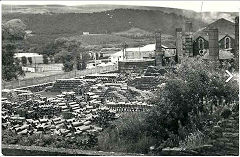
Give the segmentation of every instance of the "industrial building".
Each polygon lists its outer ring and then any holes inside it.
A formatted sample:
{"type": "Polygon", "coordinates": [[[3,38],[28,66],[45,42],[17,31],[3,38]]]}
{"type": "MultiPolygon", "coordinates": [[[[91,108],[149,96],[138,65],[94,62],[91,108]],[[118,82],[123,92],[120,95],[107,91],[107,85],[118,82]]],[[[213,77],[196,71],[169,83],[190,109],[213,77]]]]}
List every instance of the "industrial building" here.
{"type": "Polygon", "coordinates": [[[15,53],[14,58],[16,58],[20,60],[21,61],[22,61],[22,57],[26,57],[27,59],[27,64],[42,64],[43,62],[43,56],[39,54],[35,53],[15,53]],[[32,63],[30,63],[28,58],[31,58],[32,63]]]}
{"type": "Polygon", "coordinates": [[[237,16],[234,23],[223,18],[220,19],[193,33],[192,24],[190,21],[186,21],[184,29],[182,32],[182,28],[177,28],[176,31],[176,43],[177,53],[179,58],[186,56],[192,57],[200,55],[201,57],[202,55],[204,59],[217,59],[221,61],[222,60],[231,60],[237,57],[238,43],[236,39],[238,39],[239,32],[237,33],[236,33],[239,26],[239,19],[237,16]]]}

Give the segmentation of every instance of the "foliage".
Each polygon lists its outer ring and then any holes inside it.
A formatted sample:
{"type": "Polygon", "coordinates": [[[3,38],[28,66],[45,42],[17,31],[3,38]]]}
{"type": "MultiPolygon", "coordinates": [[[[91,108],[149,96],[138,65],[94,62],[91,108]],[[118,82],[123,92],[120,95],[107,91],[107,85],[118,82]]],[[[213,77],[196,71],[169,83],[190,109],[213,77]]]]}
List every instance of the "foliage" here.
{"type": "Polygon", "coordinates": [[[166,75],[168,79],[167,80],[164,88],[159,89],[156,99],[152,101],[158,106],[150,112],[146,118],[146,122],[149,134],[150,134],[159,139],[159,141],[164,141],[169,139],[172,133],[178,136],[183,140],[188,134],[197,130],[203,130],[210,126],[209,120],[213,118],[213,113],[211,109],[213,105],[217,106],[222,104],[216,102],[218,101],[216,100],[225,101],[224,106],[225,105],[238,99],[238,85],[236,81],[231,81],[231,83],[226,84],[225,81],[226,78],[223,71],[215,66],[208,64],[204,63],[201,59],[186,59],[172,74],[171,72],[166,75]],[[208,100],[208,103],[204,102],[204,100],[208,100]]]}
{"type": "Polygon", "coordinates": [[[48,64],[49,60],[48,62],[48,56],[47,55],[43,55],[43,62],[44,64],[48,64]]]}
{"type": "MultiPolygon", "coordinates": [[[[154,146],[156,151],[160,151],[162,148],[169,147],[175,147],[192,148],[207,143],[206,138],[211,127],[216,118],[220,118],[218,115],[218,110],[213,112],[211,108],[213,106],[220,109],[224,106],[237,100],[238,98],[238,83],[233,80],[226,84],[224,80],[228,79],[223,75],[224,71],[215,66],[206,63],[199,58],[197,59],[184,59],[182,64],[178,66],[176,70],[165,74],[166,80],[164,84],[156,92],[156,97],[150,101],[155,107],[141,117],[127,116],[118,120],[113,123],[113,126],[102,133],[99,138],[99,147],[104,150],[117,150],[128,152],[142,152],[147,153],[150,146],[154,146]],[[142,148],[142,151],[138,151],[137,146],[142,148]],[[148,144],[141,143],[142,140],[148,143],[148,144]]],[[[222,114],[228,112],[223,110],[222,114]]]]}
{"type": "Polygon", "coordinates": [[[221,114],[222,117],[226,119],[227,118],[232,114],[232,111],[228,108],[224,108],[221,114]]]}
{"type": "Polygon", "coordinates": [[[24,56],[21,57],[21,62],[23,66],[26,66],[27,64],[27,58],[24,56]]]}
{"type": "Polygon", "coordinates": [[[9,21],[8,21],[2,25],[2,71],[2,79],[6,81],[11,81],[9,80],[17,79],[19,75],[24,75],[24,73],[20,65],[20,61],[16,59],[14,59],[14,55],[19,45],[19,43],[21,43],[25,36],[25,32],[26,26],[20,19],[13,19],[9,21]]]}
{"type": "Polygon", "coordinates": [[[2,25],[2,39],[5,40],[23,40],[25,36],[26,32],[25,34],[26,25],[19,19],[12,19],[8,21],[2,25]]]}
{"type": "Polygon", "coordinates": [[[95,146],[98,141],[97,140],[96,135],[91,134],[87,134],[79,136],[77,136],[74,138],[65,137],[63,136],[51,135],[39,133],[40,134],[31,134],[26,136],[24,135],[19,135],[15,133],[15,132],[8,129],[7,130],[3,130],[2,135],[2,143],[5,144],[19,144],[25,146],[39,146],[50,147],[61,148],[80,149],[91,149],[95,146]]]}
{"type": "Polygon", "coordinates": [[[2,48],[2,79],[8,81],[15,79],[17,79],[19,75],[24,75],[24,73],[20,65],[20,61],[16,59],[14,59],[14,54],[16,50],[15,45],[10,43],[3,43],[2,48]]]}
{"type": "Polygon", "coordinates": [[[32,58],[33,57],[29,57],[27,58],[30,65],[32,65],[32,61],[33,63],[32,58]]]}
{"type": "Polygon", "coordinates": [[[197,131],[190,134],[183,140],[179,142],[179,147],[184,149],[188,149],[195,148],[201,146],[206,143],[206,136],[205,138],[206,134],[205,136],[201,131],[197,130],[197,131]]]}
{"type": "Polygon", "coordinates": [[[63,70],[66,72],[68,72],[73,70],[74,62],[71,60],[73,60],[73,56],[72,58],[71,54],[67,54],[65,58],[63,58],[63,67],[64,65],[63,70]]]}
{"type": "Polygon", "coordinates": [[[101,133],[98,138],[98,149],[105,151],[127,152],[136,153],[147,153],[149,149],[150,145],[151,146],[155,144],[157,140],[153,137],[147,136],[145,131],[146,127],[144,121],[145,117],[145,113],[133,113],[129,114],[121,115],[121,117],[112,123],[112,125],[101,133]]]}
{"type": "Polygon", "coordinates": [[[95,118],[94,119],[95,122],[100,126],[105,128],[110,126],[110,121],[114,119],[115,115],[115,113],[111,112],[108,110],[101,110],[97,113],[97,117],[95,118]]]}

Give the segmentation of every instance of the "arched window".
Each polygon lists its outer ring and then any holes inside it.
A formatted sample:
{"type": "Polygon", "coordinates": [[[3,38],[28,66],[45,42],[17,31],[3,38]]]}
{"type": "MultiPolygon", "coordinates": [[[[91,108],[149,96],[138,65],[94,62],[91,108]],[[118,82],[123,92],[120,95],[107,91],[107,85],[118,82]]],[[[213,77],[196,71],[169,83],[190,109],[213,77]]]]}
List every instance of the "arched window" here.
{"type": "Polygon", "coordinates": [[[202,50],[204,49],[204,41],[201,37],[198,42],[199,42],[199,49],[202,50]]]}
{"type": "Polygon", "coordinates": [[[225,40],[225,48],[227,49],[231,48],[231,39],[228,37],[226,37],[225,40]]]}

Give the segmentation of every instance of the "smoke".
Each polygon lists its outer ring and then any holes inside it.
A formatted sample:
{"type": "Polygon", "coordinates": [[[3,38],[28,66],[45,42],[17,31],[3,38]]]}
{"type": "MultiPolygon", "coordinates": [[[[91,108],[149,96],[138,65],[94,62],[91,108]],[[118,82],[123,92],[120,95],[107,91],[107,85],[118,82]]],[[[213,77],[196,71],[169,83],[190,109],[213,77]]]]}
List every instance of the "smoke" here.
{"type": "Polygon", "coordinates": [[[234,18],[237,16],[232,15],[235,13],[230,13],[214,12],[204,12],[206,13],[202,13],[202,20],[207,23],[211,23],[217,20],[218,19],[219,19],[223,18],[232,22],[234,22],[234,18]]]}

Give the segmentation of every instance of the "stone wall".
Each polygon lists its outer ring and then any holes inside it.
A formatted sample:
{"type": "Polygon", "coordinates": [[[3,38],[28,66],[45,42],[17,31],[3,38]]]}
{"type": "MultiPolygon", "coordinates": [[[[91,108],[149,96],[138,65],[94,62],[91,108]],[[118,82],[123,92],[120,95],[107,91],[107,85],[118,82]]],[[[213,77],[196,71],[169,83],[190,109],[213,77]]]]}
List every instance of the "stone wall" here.
{"type": "Polygon", "coordinates": [[[2,145],[2,154],[6,156],[135,156],[144,155],[142,154],[125,153],[109,152],[98,151],[86,150],[71,149],[59,148],[51,148],[35,146],[29,146],[11,145],[2,145]]]}
{"type": "Polygon", "coordinates": [[[238,112],[234,112],[229,118],[220,120],[213,128],[213,131],[210,135],[210,142],[207,144],[197,148],[186,150],[179,148],[165,148],[161,151],[160,155],[175,156],[190,155],[194,155],[201,156],[199,155],[212,156],[217,156],[219,155],[224,156],[228,155],[229,156],[238,156],[239,154],[239,114],[238,112]]]}
{"type": "Polygon", "coordinates": [[[238,111],[237,113],[233,113],[228,119],[224,119],[218,122],[218,123],[213,129],[213,133],[211,136],[211,140],[212,138],[211,144],[213,145],[213,149],[217,154],[226,155],[238,155],[239,153],[239,116],[238,111]]]}
{"type": "Polygon", "coordinates": [[[3,82],[2,80],[2,89],[12,89],[24,87],[36,85],[50,82],[54,82],[58,79],[66,79],[71,78],[88,75],[89,74],[100,73],[104,73],[108,72],[117,71],[118,70],[118,66],[116,65],[108,65],[110,66],[98,67],[91,69],[80,70],[62,73],[63,74],[58,74],[42,77],[25,79],[23,80],[16,80],[8,82],[3,82]]]}

